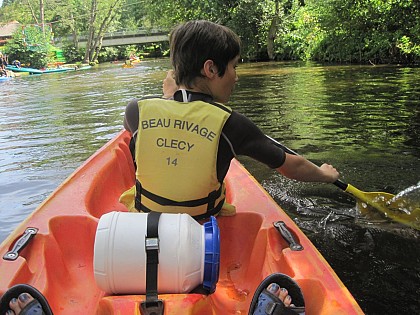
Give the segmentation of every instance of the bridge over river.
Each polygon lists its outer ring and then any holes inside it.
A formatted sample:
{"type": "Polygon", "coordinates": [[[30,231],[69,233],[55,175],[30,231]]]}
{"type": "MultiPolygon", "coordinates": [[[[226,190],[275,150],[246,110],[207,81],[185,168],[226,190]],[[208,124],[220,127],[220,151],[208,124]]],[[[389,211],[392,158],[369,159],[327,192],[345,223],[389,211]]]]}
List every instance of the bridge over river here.
{"type": "MultiPolygon", "coordinates": [[[[106,33],[103,38],[102,47],[114,46],[129,45],[152,43],[165,42],[169,41],[169,32],[161,30],[153,29],[139,29],[135,30],[122,30],[114,32],[106,33]]],[[[87,39],[87,35],[78,37],[79,43],[79,47],[86,47],[87,39]]],[[[56,44],[60,47],[63,43],[63,38],[56,38],[56,44]]],[[[65,40],[71,41],[73,37],[69,37],[65,40]]]]}

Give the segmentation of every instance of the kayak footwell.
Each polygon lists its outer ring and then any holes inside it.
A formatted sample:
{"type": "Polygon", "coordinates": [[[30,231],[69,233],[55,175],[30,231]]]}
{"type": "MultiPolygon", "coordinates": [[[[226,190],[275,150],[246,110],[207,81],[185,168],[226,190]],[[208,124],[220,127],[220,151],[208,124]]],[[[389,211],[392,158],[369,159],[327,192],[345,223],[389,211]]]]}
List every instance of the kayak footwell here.
{"type": "MultiPolygon", "coordinates": [[[[0,295],[14,284],[27,283],[44,293],[55,314],[139,314],[139,305],[145,295],[111,295],[100,290],[95,283],[93,268],[93,252],[96,229],[100,215],[113,211],[128,211],[118,200],[120,194],[134,184],[134,169],[128,145],[130,139],[128,132],[122,132],[90,158],[80,167],[5,240],[0,247],[1,256],[11,249],[27,227],[36,227],[39,231],[14,261],[0,260],[0,295]]],[[[297,226],[256,181],[235,159],[231,165],[226,181],[228,201],[236,206],[237,214],[230,217],[217,217],[221,241],[219,280],[215,291],[212,295],[195,294],[163,294],[158,296],[165,302],[165,315],[174,314],[247,314],[254,291],[266,276],[278,272],[291,276],[301,286],[305,299],[307,314],[364,314],[355,300],[322,256],[297,226]],[[272,223],[282,220],[304,249],[300,251],[292,251],[272,223]]]]}

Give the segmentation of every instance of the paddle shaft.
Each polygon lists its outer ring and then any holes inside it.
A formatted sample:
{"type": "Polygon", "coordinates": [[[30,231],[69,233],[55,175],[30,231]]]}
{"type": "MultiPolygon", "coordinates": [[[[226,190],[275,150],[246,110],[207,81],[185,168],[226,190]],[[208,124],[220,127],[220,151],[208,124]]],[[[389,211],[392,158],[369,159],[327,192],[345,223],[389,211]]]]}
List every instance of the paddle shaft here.
{"type": "MultiPolygon", "coordinates": [[[[277,146],[281,148],[287,153],[294,155],[299,155],[299,154],[287,147],[282,144],[269,136],[267,136],[268,138],[274,142],[277,146]]],[[[348,184],[338,179],[332,183],[344,191],[348,188],[348,184]]]]}

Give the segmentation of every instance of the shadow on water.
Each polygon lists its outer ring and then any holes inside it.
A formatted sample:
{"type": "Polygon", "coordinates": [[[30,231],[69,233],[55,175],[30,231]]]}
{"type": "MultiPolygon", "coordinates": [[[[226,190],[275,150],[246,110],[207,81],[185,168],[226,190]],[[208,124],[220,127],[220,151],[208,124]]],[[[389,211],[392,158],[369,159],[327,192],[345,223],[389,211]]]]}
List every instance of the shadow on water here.
{"type": "MultiPolygon", "coordinates": [[[[231,107],[248,116],[267,134],[316,163],[329,162],[340,171],[342,179],[365,191],[383,191],[395,194],[420,182],[420,68],[353,66],[327,66],[299,63],[255,63],[238,66],[239,83],[231,99],[231,107]]],[[[0,240],[4,239],[42,200],[85,160],[121,129],[124,109],[128,100],[142,95],[160,93],[162,81],[169,66],[168,60],[150,60],[129,69],[111,64],[85,71],[44,76],[30,76],[18,78],[0,86],[0,193],[2,204],[0,211],[0,240]]],[[[246,158],[240,158],[243,163],[308,236],[341,278],[367,314],[387,314],[420,313],[420,236],[418,231],[386,220],[380,216],[367,219],[359,215],[353,198],[332,185],[301,183],[288,180],[264,166],[246,158]]]]}

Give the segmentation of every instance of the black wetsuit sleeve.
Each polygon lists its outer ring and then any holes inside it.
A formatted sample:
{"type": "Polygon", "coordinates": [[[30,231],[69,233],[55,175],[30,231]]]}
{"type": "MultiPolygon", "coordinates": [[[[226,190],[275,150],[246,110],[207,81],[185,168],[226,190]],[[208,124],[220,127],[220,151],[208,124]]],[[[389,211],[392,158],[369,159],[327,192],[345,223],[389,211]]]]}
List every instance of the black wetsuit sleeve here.
{"type": "Polygon", "coordinates": [[[261,162],[272,168],[278,168],[285,162],[285,152],[280,148],[271,140],[249,119],[243,115],[233,111],[224,128],[224,131],[228,139],[230,140],[236,155],[243,155],[248,156],[261,162]]]}
{"type": "Polygon", "coordinates": [[[138,129],[139,119],[138,99],[133,99],[127,104],[125,112],[125,122],[124,127],[133,134],[138,129]]]}

